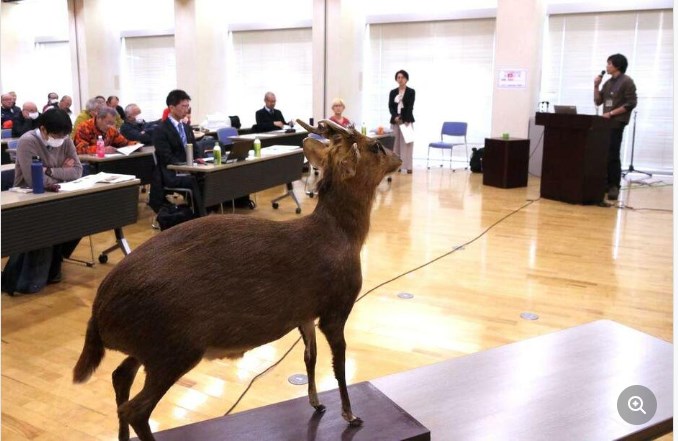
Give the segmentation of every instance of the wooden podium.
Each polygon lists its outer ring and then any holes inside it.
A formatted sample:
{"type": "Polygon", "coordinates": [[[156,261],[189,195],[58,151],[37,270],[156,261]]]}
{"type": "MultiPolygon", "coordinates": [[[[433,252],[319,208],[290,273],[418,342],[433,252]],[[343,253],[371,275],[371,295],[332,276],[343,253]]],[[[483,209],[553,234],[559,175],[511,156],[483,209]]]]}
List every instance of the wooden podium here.
{"type": "Polygon", "coordinates": [[[599,116],[591,115],[536,113],[535,124],[544,126],[543,154],[541,184],[541,197],[576,204],[597,204],[602,202],[606,191],[607,169],[610,129],[617,127],[620,123],[599,116]]]}

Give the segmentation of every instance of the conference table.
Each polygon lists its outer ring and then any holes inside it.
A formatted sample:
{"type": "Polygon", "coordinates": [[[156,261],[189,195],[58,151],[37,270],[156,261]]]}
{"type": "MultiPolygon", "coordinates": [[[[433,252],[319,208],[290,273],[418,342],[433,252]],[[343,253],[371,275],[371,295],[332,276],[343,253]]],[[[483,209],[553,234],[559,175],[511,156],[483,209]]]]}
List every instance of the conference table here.
{"type": "Polygon", "coordinates": [[[203,199],[206,207],[219,205],[225,201],[231,200],[283,184],[287,185],[287,192],[282,196],[272,201],[273,208],[277,208],[277,201],[286,196],[292,197],[297,206],[296,212],[301,213],[301,207],[292,190],[292,182],[301,179],[304,160],[303,150],[299,147],[287,145],[269,145],[267,149],[262,149],[260,158],[249,157],[247,160],[218,165],[210,164],[180,165],[169,165],[168,169],[178,172],[195,174],[202,183],[203,199]]]}
{"type": "Polygon", "coordinates": [[[609,320],[600,320],[480,352],[349,386],[352,410],[366,422],[359,428],[349,428],[342,418],[338,390],[322,392],[319,399],[328,407],[324,414],[313,414],[307,396],[155,433],[157,441],[233,440],[294,439],[370,441],[380,439],[418,440],[511,441],[547,440],[552,441],[591,440],[641,440],[652,439],[671,432],[673,417],[673,344],[609,320]],[[618,401],[624,389],[632,385],[642,385],[650,389],[656,397],[656,412],[647,422],[635,425],[625,421],[618,411],[618,401]]]}
{"type": "Polygon", "coordinates": [[[122,230],[124,226],[136,223],[138,215],[138,187],[140,182],[137,178],[129,181],[114,184],[100,183],[86,189],[72,191],[46,192],[41,194],[8,192],[2,192],[1,205],[2,226],[1,255],[6,256],[47,247],[86,236],[114,229],[116,239],[116,245],[102,254],[104,256],[114,249],[120,248],[126,256],[130,251],[122,230]]]}
{"type": "Polygon", "coordinates": [[[93,154],[82,154],[78,155],[81,162],[89,164],[90,170],[90,174],[95,174],[101,172],[130,175],[136,176],[140,181],[140,185],[146,185],[152,183],[153,172],[155,165],[154,153],[156,149],[152,146],[144,146],[138,150],[128,155],[118,154],[109,154],[102,158],[100,158],[93,154]]]}

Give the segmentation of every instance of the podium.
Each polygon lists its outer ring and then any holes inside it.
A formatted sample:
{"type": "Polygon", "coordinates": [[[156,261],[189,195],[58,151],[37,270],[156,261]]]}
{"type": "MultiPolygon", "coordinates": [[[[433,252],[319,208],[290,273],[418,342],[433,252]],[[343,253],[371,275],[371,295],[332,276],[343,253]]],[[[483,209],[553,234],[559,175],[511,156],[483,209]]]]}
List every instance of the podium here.
{"type": "Polygon", "coordinates": [[[607,173],[607,164],[610,134],[610,130],[619,126],[619,122],[594,115],[538,113],[535,118],[535,124],[544,126],[544,135],[541,186],[541,197],[576,204],[597,204],[602,202],[606,191],[607,173]]]}

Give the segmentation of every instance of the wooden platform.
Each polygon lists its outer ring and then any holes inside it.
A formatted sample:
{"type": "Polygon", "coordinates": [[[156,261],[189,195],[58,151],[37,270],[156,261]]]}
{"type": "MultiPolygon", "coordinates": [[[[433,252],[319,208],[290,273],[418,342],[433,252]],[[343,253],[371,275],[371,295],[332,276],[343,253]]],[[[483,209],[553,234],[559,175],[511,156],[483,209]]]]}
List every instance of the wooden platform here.
{"type": "Polygon", "coordinates": [[[310,440],[319,441],[332,441],[341,440],[364,441],[384,440],[395,441],[427,441],[431,439],[429,430],[424,427],[372,385],[368,382],[362,382],[348,387],[353,410],[365,423],[359,427],[350,427],[341,415],[341,403],[338,390],[332,390],[319,394],[320,401],[327,407],[324,413],[314,412],[306,397],[299,398],[227,416],[168,430],[154,434],[157,441],[258,441],[265,440],[288,441],[310,440]]]}

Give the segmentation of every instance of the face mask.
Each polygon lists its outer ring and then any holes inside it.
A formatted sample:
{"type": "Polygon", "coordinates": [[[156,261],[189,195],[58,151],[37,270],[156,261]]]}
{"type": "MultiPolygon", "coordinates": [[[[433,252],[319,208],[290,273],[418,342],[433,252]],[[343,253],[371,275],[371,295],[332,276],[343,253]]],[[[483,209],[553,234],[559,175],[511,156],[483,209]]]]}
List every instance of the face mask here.
{"type": "Polygon", "coordinates": [[[49,102],[53,104],[56,103],[58,103],[58,99],[50,99],[49,102]]]}
{"type": "Polygon", "coordinates": [[[137,117],[135,119],[137,123],[143,123],[144,121],[143,117],[139,116],[135,116],[137,117]]]}
{"type": "Polygon", "coordinates": [[[29,118],[34,120],[38,118],[39,117],[39,113],[37,112],[30,112],[29,114],[29,118]]]}
{"type": "Polygon", "coordinates": [[[65,138],[54,138],[50,136],[49,135],[47,142],[48,146],[56,148],[57,147],[61,147],[64,142],[65,138]]]}

